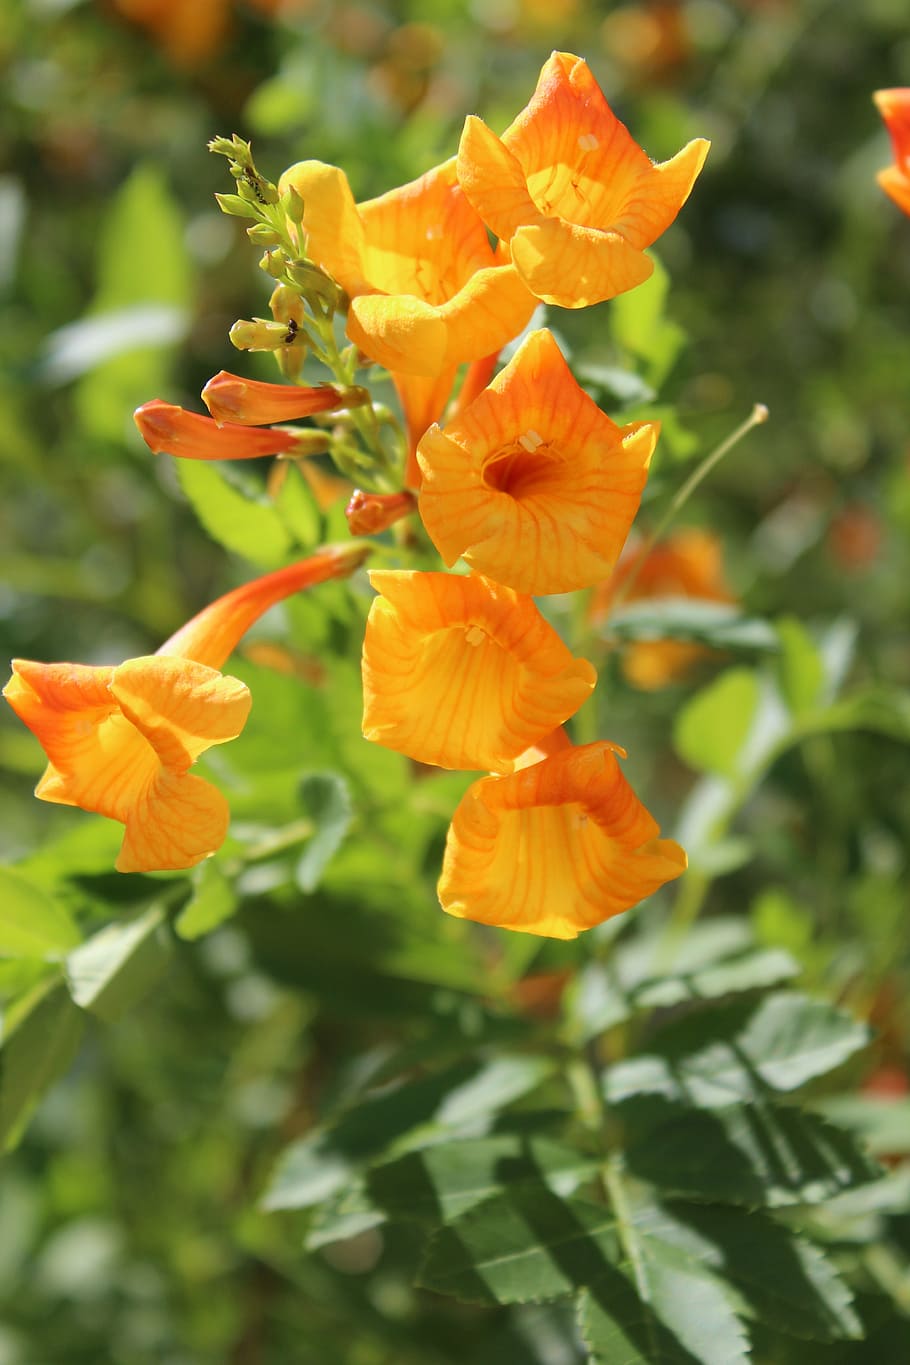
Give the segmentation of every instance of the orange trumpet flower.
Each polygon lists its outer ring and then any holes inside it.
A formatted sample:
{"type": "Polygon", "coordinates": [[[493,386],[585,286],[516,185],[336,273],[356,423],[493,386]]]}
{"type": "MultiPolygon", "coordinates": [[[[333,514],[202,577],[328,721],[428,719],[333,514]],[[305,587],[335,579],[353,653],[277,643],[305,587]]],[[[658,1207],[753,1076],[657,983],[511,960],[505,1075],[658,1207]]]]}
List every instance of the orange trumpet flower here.
{"type": "Polygon", "coordinates": [[[508,246],[513,263],[529,289],[541,300],[575,309],[608,299],[646,280],[654,267],[643,251],[670,226],[688,197],[707,154],[709,142],[696,138],[666,163],[654,164],[614,115],[583,58],[556,51],[543,66],[532,101],[499,139],[474,115],[466,120],[457,158],[457,177],[468,199],[491,230],[508,246]]]}
{"type": "Polygon", "coordinates": [[[642,421],[619,428],[577,384],[549,330],[539,330],[528,336],[511,361],[483,393],[442,430],[434,424],[418,445],[418,459],[423,475],[418,507],[428,534],[448,566],[461,556],[475,570],[518,591],[534,595],[567,592],[595,584],[612,571],[636,514],[660,424],[642,421]]]}
{"type": "Polygon", "coordinates": [[[369,575],[379,596],[371,606],[363,646],[364,736],[422,762],[454,769],[485,769],[510,773],[523,752],[572,715],[588,697],[597,680],[591,663],[573,656],[530,599],[480,577],[406,571],[380,571],[369,575]]]}
{"type": "Polygon", "coordinates": [[[369,393],[366,389],[325,383],[313,387],[256,381],[221,370],[206,383],[201,395],[212,417],[221,428],[228,422],[245,426],[292,421],[318,413],[348,408],[369,402],[369,393]]]}
{"type": "Polygon", "coordinates": [[[291,452],[298,446],[298,438],[291,432],[269,428],[253,430],[239,424],[219,424],[211,417],[189,411],[159,398],[145,403],[134,411],[134,420],[145,442],[155,454],[166,453],[176,457],[201,460],[228,460],[254,458],[291,452]]]}
{"type": "Polygon", "coordinates": [[[13,675],[2,692],[15,712],[40,742],[50,763],[35,790],[38,798],[102,814],[125,824],[124,840],[115,865],[120,872],[188,869],[220,848],[230,823],[227,801],[210,783],[189,773],[190,767],[208,747],[235,739],[243,728],[252,702],[245,684],[218,671],[245,631],[270,607],[293,592],[351,572],[364,558],[363,546],[327,547],[310,558],[248,583],[212,603],[172,636],[155,655],[132,659],[114,667],[13,660],[13,675]]]}
{"type": "Polygon", "coordinates": [[[873,97],[891,138],[894,160],[894,164],[878,172],[877,179],[880,186],[905,214],[910,215],[910,88],[883,89],[874,93],[873,97]]]}
{"type": "Polygon", "coordinates": [[[686,869],[686,852],[674,841],[660,838],[658,825],[633,792],[620,770],[615,745],[600,742],[577,747],[554,746],[556,752],[507,776],[482,778],[470,787],[457,808],[450,827],[438,890],[441,907],[453,916],[548,937],[568,939],[629,908],[686,869]]]}

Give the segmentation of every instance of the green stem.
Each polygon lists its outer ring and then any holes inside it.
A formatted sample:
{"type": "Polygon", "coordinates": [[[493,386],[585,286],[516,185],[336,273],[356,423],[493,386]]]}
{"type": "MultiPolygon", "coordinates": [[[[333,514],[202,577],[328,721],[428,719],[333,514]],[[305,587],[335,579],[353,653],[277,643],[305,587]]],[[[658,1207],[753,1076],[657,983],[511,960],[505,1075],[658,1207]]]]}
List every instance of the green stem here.
{"type": "Polygon", "coordinates": [[[634,566],[614,596],[613,607],[628,595],[642,568],[656,545],[661,539],[676,516],[706,477],[752,428],[765,422],[770,414],[764,404],[756,403],[748,417],[724,440],[702,460],[675,494],[661,519],[644,541],[634,566]]]}

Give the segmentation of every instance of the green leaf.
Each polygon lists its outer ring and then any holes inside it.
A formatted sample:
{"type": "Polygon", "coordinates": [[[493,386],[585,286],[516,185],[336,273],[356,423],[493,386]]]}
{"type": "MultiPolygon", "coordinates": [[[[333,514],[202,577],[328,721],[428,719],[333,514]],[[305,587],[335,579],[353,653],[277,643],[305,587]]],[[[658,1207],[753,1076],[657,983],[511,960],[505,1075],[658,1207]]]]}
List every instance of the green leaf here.
{"type": "Polygon", "coordinates": [[[673,1204],[636,1214],[636,1225],[673,1244],[734,1286],[743,1299],[741,1311],[795,1337],[828,1341],[861,1338],[864,1329],[852,1305],[852,1295],[822,1250],[772,1218],[754,1210],[747,1214],[726,1208],[673,1204]]]}
{"type": "Polygon", "coordinates": [[[355,1180],[338,1190],[321,1204],[316,1210],[306,1235],[305,1244],[307,1250],[316,1250],[327,1245],[356,1236],[384,1223],[386,1219],[385,1213],[374,1205],[367,1194],[362,1180],[355,1180]]]}
{"type": "Polygon", "coordinates": [[[870,1094],[857,1094],[832,1097],[823,1101],[819,1106],[820,1111],[834,1122],[857,1134],[872,1154],[877,1156],[910,1155],[910,1097],[887,1097],[870,1094]]]}
{"type": "Polygon", "coordinates": [[[170,942],[165,931],[166,913],[162,905],[155,905],[133,920],[108,925],[68,956],[66,972],[70,993],[75,1004],[106,1022],[112,1022],[133,1006],[151,987],[165,968],[170,956],[170,942]]]}
{"type": "Polygon", "coordinates": [[[175,463],[180,486],[193,508],[201,524],[218,544],[264,568],[275,568],[287,558],[292,548],[292,538],[283,519],[273,504],[264,497],[243,491],[216,463],[179,458],[175,463]]]}
{"type": "Polygon", "coordinates": [[[312,893],[320,881],[326,866],[343,841],[351,824],[353,812],[349,789],[343,777],[333,772],[307,774],[301,781],[299,791],[301,812],[312,821],[313,830],[297,863],[295,877],[297,885],[306,893],[312,893]]]}
{"type": "Polygon", "coordinates": [[[367,1177],[367,1187],[373,1200],[390,1218],[421,1221],[432,1225],[452,1220],[487,1199],[522,1186],[542,1184],[562,1197],[574,1193],[580,1184],[597,1173],[599,1160],[570,1146],[541,1137],[502,1134],[494,1136],[438,1144],[374,1168],[367,1177]]]}
{"type": "Polygon", "coordinates": [[[665,1008],[688,1002],[698,1002],[781,984],[800,974],[800,965],[790,954],[781,949],[770,949],[753,951],[692,973],[673,976],[644,985],[635,995],[635,1009],[665,1008]]]}
{"type": "Polygon", "coordinates": [[[321,539],[322,527],[322,516],[314,495],[302,474],[294,462],[286,461],[283,466],[286,472],[274,502],[275,507],[286,528],[300,550],[307,551],[314,549],[321,539]]]}
{"type": "Polygon", "coordinates": [[[620,1257],[615,1220],[608,1208],[577,1199],[561,1199],[542,1184],[518,1187],[507,1195],[492,1197],[456,1218],[431,1239],[416,1281],[419,1286],[466,1301],[491,1304],[548,1300],[571,1294],[579,1287],[596,1282],[620,1257]]]}
{"type": "Polygon", "coordinates": [[[207,859],[197,871],[194,877],[194,888],[192,896],[175,920],[175,931],[183,940],[194,940],[211,932],[235,913],[239,904],[234,886],[225,876],[215,861],[207,859]]]}
{"type": "Polygon", "coordinates": [[[86,325],[124,325],[133,314],[130,330],[121,336],[116,350],[97,362],[79,383],[76,399],[83,425],[89,434],[123,444],[124,415],[151,395],[164,390],[169,384],[170,356],[175,343],[185,333],[192,294],[192,273],[185,243],[183,216],[158,167],[148,165],[136,167],[107,208],[99,241],[96,268],[98,287],[86,325]]]}
{"type": "Polygon", "coordinates": [[[15,1146],[33,1110],[49,1086],[68,1069],[79,1047],[85,1019],[70,997],[60,976],[40,985],[8,1011],[3,1020],[3,1033],[0,1045],[0,1148],[7,1150],[15,1146]]]}
{"type": "Polygon", "coordinates": [[[623,1275],[609,1274],[586,1291],[580,1301],[580,1329],[597,1365],[656,1365],[692,1365],[747,1365],[749,1350],[746,1334],[722,1283],[706,1268],[668,1242],[629,1226],[625,1231],[632,1261],[625,1262],[623,1275]]]}
{"type": "Polygon", "coordinates": [[[15,872],[0,868],[0,957],[17,958],[38,958],[48,961],[55,960],[79,943],[80,935],[68,913],[43,891],[15,872]]]}
{"type": "Polygon", "coordinates": [[[679,712],[674,729],[674,744],[679,755],[695,770],[735,777],[741,769],[741,757],[757,711],[760,693],[757,675],[748,669],[736,668],[727,671],[700,692],[679,712]]]}
{"type": "Polygon", "coordinates": [[[795,992],[775,992],[756,1001],[740,1001],[703,1011],[667,1026],[652,1040],[653,1052],[617,1064],[605,1075],[606,1094],[611,1101],[644,1091],[659,1093],[707,1108],[726,1105],[737,1099],[760,1097],[770,1091],[790,1092],[837,1067],[868,1043],[869,1033],[865,1025],[827,1004],[795,992]]]}
{"type": "Polygon", "coordinates": [[[778,1104],[740,1104],[708,1111],[691,1108],[686,1102],[655,1095],[644,1095],[613,1105],[614,1118],[623,1125],[625,1159],[629,1172],[674,1195],[701,1201],[741,1204],[749,1208],[769,1208],[818,1203],[854,1186],[877,1179],[881,1171],[856,1145],[852,1137],[814,1114],[778,1104]]]}
{"type": "Polygon", "coordinates": [[[801,716],[810,711],[819,700],[825,680],[824,663],[809,634],[796,618],[784,617],[778,622],[777,631],[781,649],[777,662],[777,676],[782,695],[794,716],[801,716]]]}
{"type": "Polygon", "coordinates": [[[645,362],[645,372],[649,381],[658,389],[671,370],[686,340],[685,332],[678,324],[666,318],[665,311],[669,288],[669,276],[657,256],[648,252],[655,266],[651,277],[635,289],[620,295],[612,301],[610,312],[610,327],[615,341],[623,348],[645,362]]]}
{"type": "Polygon", "coordinates": [[[730,604],[700,601],[687,598],[668,597],[620,607],[609,619],[605,634],[619,640],[682,640],[702,644],[713,649],[773,652],[780,648],[779,637],[768,623],[762,619],[744,616],[738,608],[730,604]]]}

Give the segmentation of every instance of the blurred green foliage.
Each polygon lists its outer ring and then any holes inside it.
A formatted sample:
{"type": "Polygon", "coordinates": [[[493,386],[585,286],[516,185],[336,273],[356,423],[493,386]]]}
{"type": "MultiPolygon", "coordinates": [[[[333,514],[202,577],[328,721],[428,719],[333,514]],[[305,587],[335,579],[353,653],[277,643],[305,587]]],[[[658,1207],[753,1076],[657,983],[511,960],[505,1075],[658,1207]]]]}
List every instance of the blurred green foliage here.
{"type": "MultiPolygon", "coordinates": [[[[907,1359],[910,1245],[906,1107],[910,1045],[908,916],[910,679],[910,226],[874,184],[891,148],[870,100],[872,89],[910,83],[906,0],[680,0],[680,4],[332,2],[220,6],[224,27],[204,42],[140,25],[129,3],[10,0],[0,10],[0,159],[0,630],[7,655],[101,663],[149,651],[219,591],[307,545],[346,533],[338,504],[322,513],[293,480],[271,501],[260,482],[150,456],[131,425],[131,407],[156,395],[194,407],[203,381],[236,361],[226,337],[233,319],[264,311],[267,286],[239,226],[213,205],[225,172],[204,146],[216,132],[250,137],[267,174],[305,156],[343,164],[359,199],[406,181],[453,152],[464,113],[478,111],[499,131],[524,104],[551,47],[584,53],[616,109],[658,160],[697,134],[714,146],[689,205],[660,245],[663,268],[649,287],[587,316],[551,315],[582,379],[617,419],[658,412],[667,424],[642,516],[653,523],[689,467],[761,400],[772,419],[727,459],[685,512],[723,538],[728,578],[743,611],[685,609],[656,628],[712,646],[697,682],[642,695],[622,681],[614,646],[655,631],[644,608],[630,604],[589,647],[604,676],[585,725],[629,748],[631,777],[693,860],[664,928],[667,897],[614,931],[565,946],[481,930],[441,916],[433,892],[447,820],[468,779],[456,773],[415,780],[407,760],[360,740],[359,651],[367,592],[358,582],[288,603],[253,639],[281,650],[282,672],[252,649],[231,664],[257,700],[242,742],[206,760],[230,799],[235,823],[222,855],[189,876],[120,877],[111,871],[120,832],[97,818],[31,800],[43,755],[10,713],[0,718],[0,989],[4,1002],[0,1134],[19,1144],[0,1168],[0,1365],[445,1365],[527,1365],[744,1359],[744,1315],[759,1363],[841,1365],[907,1359]],[[587,1254],[611,1256],[612,1230],[596,1233],[553,1018],[561,1041],[600,1039],[628,1147],[638,1251],[658,1283],[648,1353],[628,1330],[626,1270],[580,1295],[579,1316],[546,1298],[567,1216],[585,1231],[568,1282],[588,1284],[587,1254]],[[813,1288],[789,1303],[779,1278],[741,1287],[747,1309],[719,1302],[711,1266],[742,1262],[741,1234],[728,1220],[738,1184],[797,1210],[786,1249],[813,1288]],[[706,1085],[725,1039],[779,1053],[779,1070],[735,1094],[787,1156],[790,1186],[775,1184],[741,1117],[703,1094],[684,1102],[658,1063],[663,1026],[677,1073],[706,1085]],[[531,1182],[536,1201],[514,1233],[537,1263],[519,1284],[477,1275],[531,1182]],[[700,1292],[716,1347],[664,1340],[690,1294],[700,1292]],[[507,1160],[516,1185],[471,1208],[463,1182],[507,1160]],[[813,1163],[832,1118],[842,1126],[821,1175],[813,1163]],[[679,1132],[707,1154],[703,1170],[684,1166],[679,1132]],[[795,1045],[808,1035],[826,1044],[815,1069],[795,1045]],[[807,1085],[804,1110],[778,1094],[807,1085]],[[869,1167],[860,1141],[894,1169],[869,1167]]],[[[763,1212],[749,1225],[773,1266],[785,1223],[763,1212]]]]}

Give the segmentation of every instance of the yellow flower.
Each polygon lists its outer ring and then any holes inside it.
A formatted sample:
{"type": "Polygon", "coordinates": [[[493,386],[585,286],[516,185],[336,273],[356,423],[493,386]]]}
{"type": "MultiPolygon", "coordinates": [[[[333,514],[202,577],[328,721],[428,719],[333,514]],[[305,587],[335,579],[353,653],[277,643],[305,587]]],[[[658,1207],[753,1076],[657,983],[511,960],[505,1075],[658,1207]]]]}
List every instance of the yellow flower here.
{"type": "Polygon", "coordinates": [[[654,268],[643,250],[665,231],[686,201],[707,154],[709,142],[695,138],[667,163],[654,164],[612,112],[585,61],[572,54],[554,52],[544,66],[531,102],[499,139],[474,115],[467,118],[457,158],[458,180],[471,203],[492,231],[506,244],[521,278],[540,300],[575,309],[608,299],[643,282],[654,268]]]}
{"type": "Polygon", "coordinates": [[[294,591],[350,572],[364,558],[362,547],[327,547],[309,559],[253,581],[213,602],[166,642],[156,655],[132,659],[114,667],[13,660],[13,675],[2,692],[18,716],[37,737],[50,762],[35,792],[41,800],[80,807],[122,822],[126,828],[116,868],[124,872],[189,868],[217,850],[226,836],[230,814],[224,797],[209,782],[189,774],[189,768],[208,747],[235,739],[244,726],[252,702],[245,684],[218,671],[248,627],[267,609],[294,591]]]}
{"type": "MultiPolygon", "coordinates": [[[[721,542],[711,532],[698,528],[685,528],[672,534],[642,559],[643,546],[629,543],[613,577],[599,586],[592,603],[592,618],[597,625],[607,621],[614,598],[626,603],[651,599],[684,598],[729,604],[735,600],[726,583],[723,568],[721,542]]],[[[703,646],[685,640],[635,640],[624,647],[622,658],[622,670],[629,682],[643,690],[657,690],[683,677],[710,652],[703,646]]]]}
{"type": "Polygon", "coordinates": [[[639,421],[620,428],[604,414],[575,381],[552,335],[544,329],[528,336],[512,360],[483,393],[442,430],[434,424],[418,445],[418,460],[423,476],[418,507],[425,526],[446,565],[462,556],[473,569],[516,590],[533,595],[567,592],[593,585],[612,572],[637,510],[660,425],[639,421]]]}
{"type": "Polygon", "coordinates": [[[877,179],[880,186],[905,214],[910,215],[910,88],[896,88],[877,91],[873,97],[890,134],[894,158],[894,164],[878,172],[877,179]]]}
{"type": "MultiPolygon", "coordinates": [[[[390,370],[402,403],[412,449],[428,425],[439,417],[451,391],[458,366],[496,353],[526,325],[536,303],[510,264],[498,262],[483,225],[457,185],[453,158],[410,183],[357,205],[343,170],[317,161],[298,162],[281,176],[280,190],[293,186],[305,205],[303,225],[309,256],[335,279],[350,299],[347,327],[349,338],[370,358],[390,370]]],[[[411,460],[407,482],[415,482],[416,467],[411,460]]]]}
{"type": "Polygon", "coordinates": [[[574,657],[528,598],[480,577],[404,571],[382,571],[369,576],[379,596],[372,605],[365,633],[363,658],[364,736],[425,763],[456,769],[484,769],[510,773],[523,752],[574,713],[593,690],[597,674],[588,661],[574,657]]]}
{"type": "Polygon", "coordinates": [[[548,746],[549,755],[507,776],[485,777],[471,785],[456,810],[449,832],[438,891],[442,908],[455,917],[565,940],[627,909],[686,870],[686,852],[672,840],[660,838],[657,824],[635,795],[620,771],[614,746],[603,741],[574,748],[564,738],[548,746]]]}

